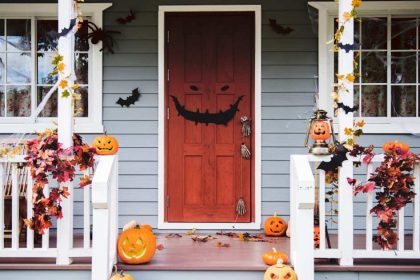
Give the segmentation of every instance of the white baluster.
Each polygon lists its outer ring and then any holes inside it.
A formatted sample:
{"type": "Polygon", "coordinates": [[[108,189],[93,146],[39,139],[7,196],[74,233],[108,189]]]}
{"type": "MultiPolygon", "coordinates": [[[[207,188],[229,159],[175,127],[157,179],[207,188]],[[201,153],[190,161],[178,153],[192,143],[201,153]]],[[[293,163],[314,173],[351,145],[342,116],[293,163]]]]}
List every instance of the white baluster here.
{"type": "MultiPolygon", "coordinates": [[[[49,239],[50,233],[49,229],[46,229],[43,234],[42,237],[42,249],[48,249],[49,247],[49,239]]],[[[44,187],[43,192],[44,192],[44,196],[47,197],[49,196],[49,186],[47,183],[44,187]]]]}
{"type": "Polygon", "coordinates": [[[325,226],[325,175],[325,171],[323,170],[318,170],[319,174],[319,217],[320,237],[320,250],[324,250],[325,248],[326,233],[325,226]]]}
{"type": "MultiPolygon", "coordinates": [[[[33,214],[33,196],[33,181],[30,173],[30,169],[25,167],[25,170],[27,170],[27,183],[26,181],[27,187],[26,191],[27,209],[27,218],[28,220],[32,218],[33,214]]],[[[29,249],[33,249],[34,247],[34,231],[28,227],[27,228],[27,248],[29,249]]]]}
{"type": "Polygon", "coordinates": [[[0,188],[1,186],[0,195],[0,249],[3,249],[4,247],[4,193],[6,186],[5,187],[4,174],[4,163],[0,163],[0,188]]]}
{"type": "MultiPolygon", "coordinates": [[[[373,194],[372,192],[366,194],[367,201],[366,204],[366,249],[368,250],[372,250],[372,215],[370,212],[371,208],[372,210],[373,202],[373,194]]],[[[367,179],[369,179],[373,170],[373,164],[369,162],[367,169],[367,179]]]]}
{"type": "Polygon", "coordinates": [[[413,221],[413,250],[419,253],[420,249],[420,165],[416,163],[414,173],[415,180],[414,191],[417,194],[414,198],[414,202],[413,221]]]}
{"type": "Polygon", "coordinates": [[[18,164],[14,163],[12,165],[12,245],[12,249],[18,249],[19,247],[19,193],[17,165],[18,164]]]}
{"type": "MultiPolygon", "coordinates": [[[[90,211],[91,199],[90,197],[91,185],[88,185],[84,187],[83,192],[84,202],[83,200],[84,214],[84,224],[83,243],[83,247],[86,248],[90,248],[90,224],[91,226],[90,219],[90,211]]],[[[90,173],[88,169],[84,172],[84,176],[89,176],[90,173]]]]}
{"type": "Polygon", "coordinates": [[[404,251],[405,239],[405,217],[404,219],[405,212],[404,208],[401,208],[398,212],[398,238],[399,238],[397,246],[399,252],[400,251],[404,251]]]}

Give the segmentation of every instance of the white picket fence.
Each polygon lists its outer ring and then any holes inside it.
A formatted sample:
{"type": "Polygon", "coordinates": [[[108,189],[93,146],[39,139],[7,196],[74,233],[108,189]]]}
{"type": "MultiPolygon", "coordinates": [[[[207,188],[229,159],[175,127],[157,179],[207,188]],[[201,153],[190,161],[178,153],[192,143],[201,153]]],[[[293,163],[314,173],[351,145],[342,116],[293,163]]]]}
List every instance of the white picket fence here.
{"type": "MultiPolygon", "coordinates": [[[[0,185],[3,189],[0,193],[0,258],[55,258],[57,264],[65,265],[71,263],[72,258],[83,257],[92,257],[92,279],[99,280],[108,280],[116,259],[115,245],[117,236],[118,224],[118,156],[104,156],[96,158],[97,164],[91,185],[85,186],[83,190],[83,211],[82,215],[83,221],[82,244],[74,245],[75,238],[73,226],[74,214],[74,190],[69,189],[71,194],[67,200],[71,206],[67,208],[63,208],[63,217],[58,223],[55,230],[46,230],[39,241],[35,239],[34,231],[26,228],[26,234],[21,234],[23,218],[31,218],[33,213],[32,192],[33,183],[29,170],[25,165],[24,155],[20,155],[12,158],[0,158],[0,185]],[[70,247],[60,247],[59,239],[70,240],[61,244],[70,244],[70,247]],[[51,234],[55,234],[57,245],[50,244],[51,234]],[[11,224],[11,228],[5,231],[6,221],[11,224]],[[91,224],[94,228],[91,234],[91,224]],[[23,235],[26,240],[20,240],[23,235]],[[18,205],[25,202],[24,206],[18,205]]],[[[49,188],[45,187],[45,193],[49,192],[49,188]]],[[[85,175],[91,175],[87,171],[85,175]]]]}
{"type": "MultiPolygon", "coordinates": [[[[325,198],[326,188],[324,171],[315,169],[318,163],[322,161],[329,161],[329,156],[323,157],[308,155],[291,155],[291,179],[291,259],[301,280],[314,280],[314,258],[339,259],[341,265],[351,266],[354,259],[420,259],[420,164],[416,165],[414,170],[415,182],[414,190],[416,194],[409,214],[406,209],[401,209],[398,214],[398,243],[395,250],[382,250],[372,243],[373,234],[376,230],[377,220],[370,212],[375,202],[373,193],[359,194],[357,198],[352,196],[344,197],[343,192],[338,191],[338,202],[340,209],[337,214],[337,223],[338,245],[334,248],[328,248],[326,240],[325,220],[327,212],[325,198]],[[342,229],[344,223],[353,225],[354,205],[356,199],[360,205],[364,205],[365,209],[362,217],[365,222],[364,229],[357,229],[357,234],[362,234],[365,241],[364,248],[357,248],[354,244],[356,230],[346,231],[342,229]],[[314,209],[315,201],[315,184],[319,189],[318,201],[319,209],[320,243],[319,248],[314,249],[313,242],[314,209]],[[405,244],[405,238],[412,235],[412,244],[405,244]],[[340,245],[340,239],[346,241],[346,246],[340,245]],[[342,258],[346,258],[346,262],[341,262],[342,258]],[[410,221],[411,226],[406,228],[410,221]],[[348,244],[352,245],[350,251],[348,244]],[[319,172],[315,177],[314,172],[319,172]],[[347,219],[350,215],[352,220],[347,219]],[[412,221],[407,220],[409,216],[412,221]]],[[[367,165],[363,164],[357,169],[359,174],[351,174],[347,177],[358,177],[367,180],[378,164],[383,160],[383,156],[379,155],[374,157],[371,163],[367,165]],[[364,175],[360,175],[360,169],[364,169],[364,175]]],[[[351,161],[360,161],[360,158],[350,158],[351,161]]],[[[351,187],[347,185],[339,187],[351,187]]]]}

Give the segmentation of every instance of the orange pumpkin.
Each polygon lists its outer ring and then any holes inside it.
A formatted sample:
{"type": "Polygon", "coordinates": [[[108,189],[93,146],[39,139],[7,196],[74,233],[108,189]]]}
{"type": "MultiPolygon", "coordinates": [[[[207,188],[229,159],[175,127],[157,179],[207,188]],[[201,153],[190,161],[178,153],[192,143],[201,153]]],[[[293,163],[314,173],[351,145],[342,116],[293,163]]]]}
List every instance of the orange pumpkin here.
{"type": "Polygon", "coordinates": [[[315,225],[314,228],[314,244],[316,248],[319,248],[320,242],[320,227],[317,225],[315,225]]]}
{"type": "Polygon", "coordinates": [[[111,155],[116,154],[119,148],[119,144],[115,137],[111,136],[105,134],[100,136],[96,137],[93,142],[92,145],[96,150],[96,154],[101,155],[111,155]]]}
{"type": "Polygon", "coordinates": [[[274,248],[272,248],[272,251],[267,252],[263,255],[262,259],[264,263],[268,265],[272,265],[276,264],[279,259],[280,258],[281,258],[283,263],[285,264],[288,263],[288,258],[287,254],[283,252],[279,252],[274,248]]]}
{"type": "Polygon", "coordinates": [[[324,141],[329,139],[331,135],[330,126],[328,122],[327,121],[319,120],[315,120],[313,124],[312,123],[311,138],[315,140],[320,140],[324,141]]]}
{"type": "Polygon", "coordinates": [[[410,148],[411,147],[407,144],[403,142],[393,141],[389,141],[391,142],[386,142],[383,146],[384,153],[385,152],[391,152],[396,151],[402,153],[400,154],[405,154],[409,152],[410,148]]]}
{"type": "Polygon", "coordinates": [[[156,249],[156,238],[153,233],[147,226],[143,227],[136,226],[135,228],[132,228],[122,232],[118,238],[117,247],[118,255],[122,262],[129,264],[137,264],[146,263],[150,261],[153,257],[155,253],[156,249]]]}
{"type": "Polygon", "coordinates": [[[287,227],[287,222],[283,219],[277,216],[277,213],[273,213],[275,214],[271,217],[267,218],[264,224],[264,231],[267,236],[282,236],[286,233],[287,227]]]}

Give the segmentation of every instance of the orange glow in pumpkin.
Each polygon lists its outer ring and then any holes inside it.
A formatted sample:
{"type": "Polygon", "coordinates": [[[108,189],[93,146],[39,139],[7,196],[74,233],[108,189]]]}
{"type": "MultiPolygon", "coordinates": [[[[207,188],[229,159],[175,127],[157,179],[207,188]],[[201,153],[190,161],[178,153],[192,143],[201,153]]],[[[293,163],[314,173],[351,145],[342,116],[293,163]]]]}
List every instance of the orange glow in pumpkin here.
{"type": "Polygon", "coordinates": [[[331,135],[330,126],[328,122],[321,120],[315,120],[313,124],[311,134],[311,138],[315,140],[320,140],[324,141],[329,139],[331,135]]]}

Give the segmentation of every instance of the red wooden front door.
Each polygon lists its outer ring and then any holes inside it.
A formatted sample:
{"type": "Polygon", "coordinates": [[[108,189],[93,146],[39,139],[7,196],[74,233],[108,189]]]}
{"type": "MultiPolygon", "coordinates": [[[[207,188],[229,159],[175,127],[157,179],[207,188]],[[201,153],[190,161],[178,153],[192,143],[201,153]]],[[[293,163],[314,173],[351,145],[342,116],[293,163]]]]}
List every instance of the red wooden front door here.
{"type": "Polygon", "coordinates": [[[240,116],[246,116],[253,119],[254,41],[254,15],[250,13],[172,13],[166,17],[167,44],[166,49],[167,84],[166,89],[167,120],[166,127],[166,184],[165,217],[168,222],[247,222],[253,221],[253,160],[241,160],[240,145],[245,142],[253,155],[253,134],[249,137],[242,138],[240,116]],[[179,115],[173,99],[169,96],[175,96],[186,110],[214,113],[228,110],[238,97],[243,96],[235,116],[227,125],[196,123],[179,115]],[[236,216],[236,205],[240,196],[244,199],[247,211],[244,216],[236,216]]]}

